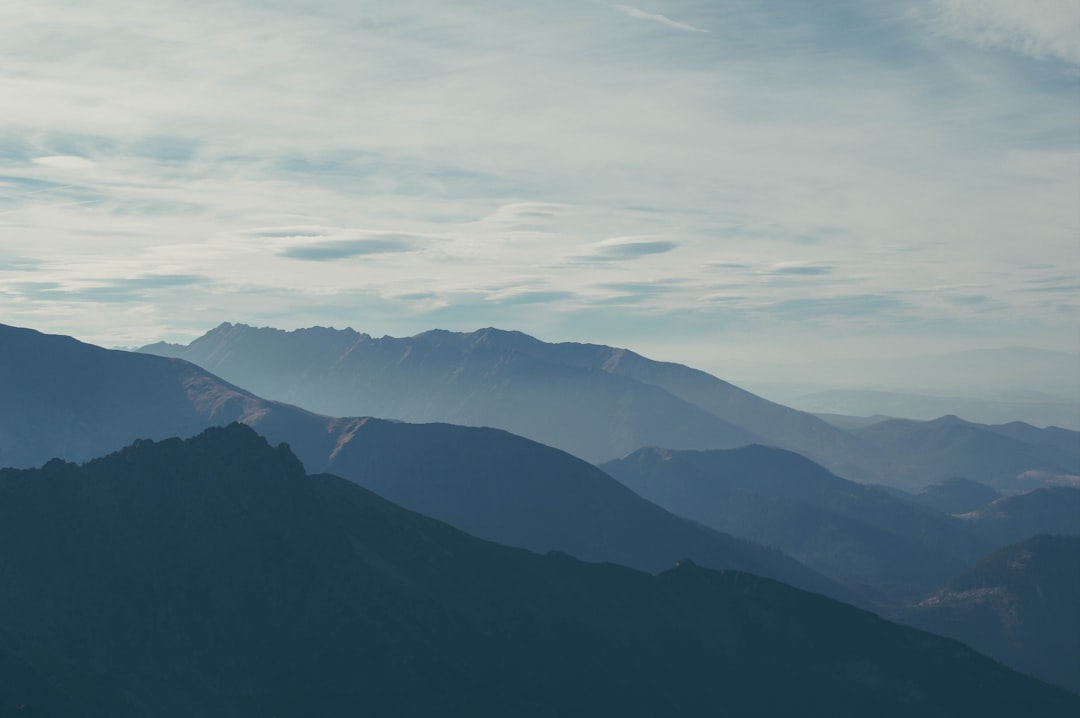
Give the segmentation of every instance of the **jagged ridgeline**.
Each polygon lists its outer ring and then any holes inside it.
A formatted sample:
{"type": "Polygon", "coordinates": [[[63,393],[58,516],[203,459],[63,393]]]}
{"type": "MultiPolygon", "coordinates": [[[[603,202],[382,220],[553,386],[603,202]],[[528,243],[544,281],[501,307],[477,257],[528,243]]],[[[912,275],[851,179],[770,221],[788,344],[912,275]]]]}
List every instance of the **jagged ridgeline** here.
{"type": "Polygon", "coordinates": [[[81,466],[56,460],[39,469],[0,470],[0,670],[0,713],[21,716],[638,716],[795,715],[866,716],[1076,716],[1080,698],[1011,671],[952,641],[893,624],[847,605],[744,573],[712,571],[687,563],[659,575],[490,544],[396,506],[347,481],[327,475],[308,476],[286,446],[273,447],[248,427],[232,424],[186,440],[144,441],[81,466]]]}

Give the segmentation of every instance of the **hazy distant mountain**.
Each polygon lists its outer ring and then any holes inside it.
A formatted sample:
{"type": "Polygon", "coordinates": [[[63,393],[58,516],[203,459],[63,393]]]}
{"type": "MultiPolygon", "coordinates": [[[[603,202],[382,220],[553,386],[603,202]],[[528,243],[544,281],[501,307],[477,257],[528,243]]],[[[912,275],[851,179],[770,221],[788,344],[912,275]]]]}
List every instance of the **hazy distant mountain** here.
{"type": "Polygon", "coordinates": [[[310,471],[331,471],[376,490],[411,509],[423,511],[486,539],[542,551],[557,549],[589,560],[618,562],[648,571],[660,571],[687,557],[709,567],[747,570],[846,600],[858,601],[853,594],[778,552],[726,536],[674,516],[639,497],[596,468],[562,452],[497,430],[436,425],[411,425],[371,419],[330,419],[281,403],[264,401],[184,361],[103,349],[70,339],[0,325],[0,390],[7,399],[0,406],[0,466],[38,466],[53,457],[81,461],[113,451],[136,439],[192,435],[207,427],[241,420],[275,442],[288,442],[310,471]]]}
{"type": "Polygon", "coordinates": [[[685,451],[645,448],[621,460],[605,463],[600,467],[642,496],[678,514],[726,532],[776,546],[826,575],[850,584],[868,585],[893,600],[903,600],[925,593],[987,553],[992,545],[968,533],[961,522],[894,496],[891,492],[842,479],[799,455],[774,448],[751,446],[732,450],[685,451]]]}
{"type": "Polygon", "coordinates": [[[987,485],[962,477],[952,477],[928,486],[912,498],[923,504],[934,508],[946,514],[961,514],[973,511],[987,505],[1001,497],[1000,493],[987,485]]]}
{"type": "Polygon", "coordinates": [[[904,614],[903,621],[943,635],[954,637],[1014,668],[1080,692],[1080,580],[1080,537],[1040,535],[1001,549],[904,614]]]}
{"type": "Polygon", "coordinates": [[[1060,487],[1046,487],[1023,494],[1000,498],[974,511],[960,516],[973,532],[1000,545],[1016,542],[1040,533],[1061,534],[1080,536],[1080,488],[1060,487]]]}
{"type": "MultiPolygon", "coordinates": [[[[878,423],[852,432],[879,449],[883,461],[891,467],[890,482],[905,488],[923,486],[956,476],[971,478],[999,490],[1025,491],[1056,481],[1080,481],[1080,455],[1057,446],[1062,430],[1041,430],[1030,427],[1030,434],[1043,431],[1048,440],[1038,444],[1010,435],[1008,430],[966,422],[954,416],[946,416],[929,422],[895,419],[878,423]]],[[[1066,432],[1079,438],[1078,432],[1066,432]]]]}
{"type": "Polygon", "coordinates": [[[1011,437],[988,436],[999,445],[989,452],[984,444],[956,440],[954,427],[942,422],[927,422],[917,428],[928,438],[912,451],[910,432],[887,422],[849,432],[813,416],[766,400],[708,374],[677,364],[653,361],[625,349],[578,343],[549,344],[518,332],[485,329],[466,334],[435,330],[408,338],[375,338],[353,331],[316,328],[288,332],[225,323],[186,346],[159,344],[143,348],[145,352],[184,358],[257,393],[331,415],[370,415],[414,421],[437,421],[502,428],[595,461],[619,458],[647,444],[676,449],[723,449],[757,442],[798,451],[846,478],[917,488],[956,475],[1018,490],[1054,480],[1061,474],[1080,473],[1080,456],[1011,437]],[[1016,486],[1015,475],[1026,472],[1042,478],[1016,486]]]}
{"type": "Polygon", "coordinates": [[[225,323],[185,347],[157,344],[141,351],[183,358],[266,397],[296,404],[332,416],[374,416],[416,422],[440,422],[501,428],[595,461],[621,456],[647,443],[682,447],[731,447],[764,440],[755,433],[655,387],[596,368],[577,366],[529,349],[539,341],[518,333],[486,329],[468,335],[435,330],[409,338],[375,338],[349,330],[317,328],[287,332],[225,323]]]}
{"type": "Polygon", "coordinates": [[[988,424],[1006,423],[1019,420],[1040,426],[1057,426],[1080,431],[1080,401],[1068,401],[1057,398],[1035,394],[1020,396],[1008,401],[983,398],[930,395],[904,392],[857,389],[831,389],[790,398],[792,405],[819,415],[826,414],[857,416],[875,413],[910,419],[927,420],[946,415],[957,415],[969,421],[988,424]]]}
{"type": "Polygon", "coordinates": [[[81,467],[56,461],[39,470],[0,470],[0,563],[4,568],[4,590],[0,592],[0,667],[15,668],[0,683],[0,711],[7,715],[70,716],[519,716],[796,715],[812,709],[831,716],[1072,716],[1080,709],[1080,698],[1008,670],[956,643],[890,623],[857,609],[744,573],[714,573],[689,563],[656,577],[611,565],[586,564],[562,555],[539,556],[477,540],[330,475],[308,476],[285,447],[273,448],[245,427],[231,426],[185,441],[144,442],[81,467]]]}
{"type": "MultiPolygon", "coordinates": [[[[1072,422],[1080,421],[1080,354],[1027,347],[1006,347],[910,356],[893,354],[872,355],[873,347],[868,347],[864,356],[835,355],[826,360],[808,360],[793,354],[787,362],[745,362],[725,361],[725,375],[737,378],[745,385],[787,404],[806,410],[859,414],[888,413],[873,392],[893,394],[916,409],[924,398],[933,402],[924,413],[906,418],[925,419],[949,413],[964,414],[935,403],[941,400],[971,402],[967,406],[1006,404],[1022,409],[1026,405],[1072,403],[1072,422]],[[818,408],[800,399],[811,393],[835,391],[845,393],[852,403],[843,408],[818,408]],[[865,391],[868,403],[857,399],[865,391]]],[[[992,423],[1019,420],[1042,424],[1037,418],[1011,413],[1003,418],[970,416],[968,420],[992,423]]],[[[1064,425],[1056,420],[1045,423],[1064,425]]]]}

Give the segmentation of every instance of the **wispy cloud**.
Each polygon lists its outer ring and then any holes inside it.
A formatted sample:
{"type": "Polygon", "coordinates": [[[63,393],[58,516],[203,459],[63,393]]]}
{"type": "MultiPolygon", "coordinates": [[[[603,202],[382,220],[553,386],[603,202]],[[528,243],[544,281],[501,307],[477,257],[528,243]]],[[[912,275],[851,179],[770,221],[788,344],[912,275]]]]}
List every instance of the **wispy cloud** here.
{"type": "Polygon", "coordinates": [[[1041,59],[1057,59],[1080,65],[1080,4],[1073,0],[1028,0],[1021,2],[1013,0],[933,0],[934,13],[931,20],[941,31],[984,46],[1002,48],[1041,59]]]}
{"type": "Polygon", "coordinates": [[[664,254],[673,251],[678,247],[678,243],[671,241],[645,237],[618,237],[605,240],[593,245],[589,253],[577,257],[578,261],[593,262],[614,262],[628,260],[633,260],[652,255],[664,254]]]}
{"type": "Polygon", "coordinates": [[[617,10],[633,18],[656,22],[679,30],[703,33],[705,30],[686,23],[673,20],[661,14],[648,12],[632,6],[619,4],[612,6],[617,10]]]}
{"type": "Polygon", "coordinates": [[[921,342],[999,342],[1005,325],[1011,342],[1061,348],[1074,341],[1080,306],[1071,280],[1041,281],[1079,268],[1080,143],[1077,139],[1073,3],[938,0],[786,2],[671,0],[653,4],[568,3],[557,12],[536,3],[328,1],[303,14],[287,4],[236,0],[225,13],[206,3],[41,0],[0,6],[0,314],[10,321],[124,345],[195,334],[225,318],[289,326],[332,321],[386,334],[503,323],[550,336],[640,345],[692,347],[711,358],[710,329],[723,325],[726,348],[800,340],[838,344],[859,296],[905,302],[902,311],[865,298],[878,312],[849,341],[880,340],[901,327],[910,344],[921,342]],[[187,285],[139,286],[151,274],[205,279],[187,285]],[[959,295],[986,296],[985,304],[955,301],[959,295]],[[993,307],[993,322],[971,308],[993,307]]]}
{"type": "Polygon", "coordinates": [[[54,155],[34,158],[33,163],[47,167],[61,169],[72,169],[76,170],[93,168],[95,164],[93,161],[83,157],[68,155],[54,155]]]}
{"type": "Polygon", "coordinates": [[[278,252],[279,256],[291,259],[322,262],[339,260],[368,255],[409,252],[416,250],[420,244],[417,237],[402,235],[383,235],[354,239],[314,242],[308,242],[288,247],[278,252]]]}
{"type": "Polygon", "coordinates": [[[788,263],[779,263],[767,269],[765,273],[774,275],[801,276],[822,276],[832,274],[833,270],[833,266],[818,264],[788,263]]]}

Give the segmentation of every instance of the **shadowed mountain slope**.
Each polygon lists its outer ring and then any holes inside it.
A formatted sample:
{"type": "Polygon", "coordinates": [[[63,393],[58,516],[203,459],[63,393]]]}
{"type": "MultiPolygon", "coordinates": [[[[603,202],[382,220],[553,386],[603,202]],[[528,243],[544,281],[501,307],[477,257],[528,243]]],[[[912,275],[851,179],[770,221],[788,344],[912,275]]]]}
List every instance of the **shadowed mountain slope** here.
{"type": "Polygon", "coordinates": [[[1080,583],[1080,537],[1039,535],[999,550],[902,615],[903,622],[943,635],[953,637],[1019,670],[1080,692],[1080,583]]]}
{"type": "Polygon", "coordinates": [[[392,504],[357,486],[328,475],[308,476],[286,447],[274,448],[244,426],[230,426],[184,441],[143,442],[81,467],[54,460],[40,470],[0,470],[0,559],[5,578],[0,595],[0,665],[18,669],[0,684],[0,714],[49,716],[184,716],[353,715],[384,716],[637,716],[794,715],[808,707],[832,716],[1075,715],[1080,698],[1010,671],[955,642],[885,621],[858,609],[747,574],[709,571],[688,563],[659,576],[490,544],[392,504]]]}
{"type": "Polygon", "coordinates": [[[731,450],[685,451],[645,448],[624,459],[603,464],[601,468],[643,496],[677,514],[733,534],[778,547],[825,574],[849,584],[870,586],[896,601],[923,594],[986,554],[993,546],[966,531],[962,522],[894,496],[891,492],[842,479],[800,455],[759,445],[731,450]]]}
{"type": "Polygon", "coordinates": [[[736,539],[676,517],[636,495],[593,466],[560,451],[497,430],[436,425],[415,425],[372,419],[332,419],[251,395],[184,361],[98,348],[67,338],[0,326],[0,387],[7,400],[0,404],[0,434],[12,439],[0,446],[0,465],[26,467],[55,457],[78,462],[110,452],[139,438],[188,437],[209,426],[243,421],[274,442],[288,442],[310,472],[331,471],[383,494],[409,508],[427,513],[486,539],[539,551],[558,550],[590,560],[618,562],[647,571],[661,571],[688,557],[708,567],[750,571],[848,601],[860,602],[853,593],[778,552],[736,539]]]}

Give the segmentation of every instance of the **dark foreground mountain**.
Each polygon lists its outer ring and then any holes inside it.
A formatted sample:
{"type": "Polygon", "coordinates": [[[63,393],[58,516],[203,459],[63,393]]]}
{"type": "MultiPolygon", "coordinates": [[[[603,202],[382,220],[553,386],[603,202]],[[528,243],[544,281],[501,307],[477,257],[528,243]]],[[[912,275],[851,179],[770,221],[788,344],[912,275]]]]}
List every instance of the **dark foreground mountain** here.
{"type": "Polygon", "coordinates": [[[892,492],[842,479],[800,455],[770,447],[750,446],[732,450],[690,451],[644,448],[621,460],[605,463],[601,468],[644,497],[674,513],[733,534],[778,547],[818,571],[845,583],[869,587],[892,600],[907,600],[926,593],[988,553],[994,545],[969,533],[964,523],[895,496],[892,492]]]}
{"type": "Polygon", "coordinates": [[[1040,535],[999,550],[905,613],[901,618],[907,623],[944,635],[954,637],[1014,668],[1080,692],[1080,576],[1080,537],[1040,535]]]}
{"type": "Polygon", "coordinates": [[[347,329],[310,328],[290,332],[225,323],[186,346],[158,343],[141,351],[186,359],[263,396],[293,403],[330,415],[369,415],[413,421],[437,421],[502,428],[564,450],[591,461],[612,460],[649,444],[678,449],[724,449],[757,442],[798,451],[844,477],[895,485],[910,490],[956,475],[1015,490],[1034,488],[1080,472],[1080,433],[1075,453],[1061,448],[1062,438],[968,425],[983,433],[973,441],[948,422],[908,422],[920,434],[916,438],[908,425],[887,422],[856,431],[843,430],[807,413],[771,402],[704,372],[678,364],[651,360],[629,350],[594,344],[546,343],[521,333],[488,328],[465,334],[436,330],[405,338],[376,338],[347,329]]]}
{"type": "Polygon", "coordinates": [[[374,490],[411,509],[431,514],[479,537],[538,551],[559,550],[587,560],[616,562],[651,572],[664,570],[686,557],[711,568],[730,568],[753,572],[854,603],[860,600],[851,592],[779,552],[727,536],[675,516],[646,501],[594,467],[562,452],[498,430],[437,425],[415,425],[371,419],[332,419],[257,397],[185,361],[103,349],[68,338],[0,326],[0,456],[0,466],[34,466],[55,457],[78,462],[113,451],[139,438],[188,437],[208,427],[241,420],[275,442],[288,442],[310,472],[331,471],[374,490]]]}
{"type": "Polygon", "coordinates": [[[195,439],[143,442],[81,467],[54,460],[42,469],[0,471],[0,563],[5,569],[0,601],[0,667],[11,669],[0,683],[0,711],[8,715],[69,716],[639,716],[792,715],[810,712],[833,716],[1070,716],[1080,709],[1080,698],[1008,670],[955,642],[884,621],[858,609],[744,573],[710,571],[688,563],[656,577],[613,565],[586,564],[560,554],[541,556],[477,540],[436,521],[408,512],[347,481],[326,475],[308,476],[286,447],[272,448],[252,431],[239,425],[208,431],[195,439]]]}

